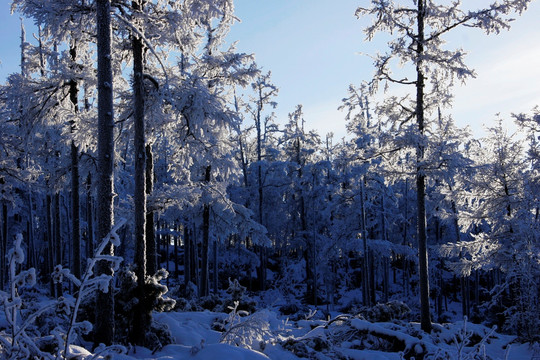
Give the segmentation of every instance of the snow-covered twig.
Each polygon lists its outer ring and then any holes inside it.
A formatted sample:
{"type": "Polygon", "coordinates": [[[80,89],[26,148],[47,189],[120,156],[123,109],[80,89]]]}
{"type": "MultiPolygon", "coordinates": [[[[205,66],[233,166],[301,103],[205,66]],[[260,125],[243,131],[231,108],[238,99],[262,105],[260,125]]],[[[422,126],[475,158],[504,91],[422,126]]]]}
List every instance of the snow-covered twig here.
{"type": "Polygon", "coordinates": [[[251,315],[248,315],[247,311],[238,310],[239,301],[235,301],[233,307],[230,307],[231,311],[225,325],[226,329],[224,333],[222,334],[220,342],[252,349],[254,344],[263,340],[265,336],[271,335],[268,322],[263,313],[258,312],[251,315]]]}
{"type": "Polygon", "coordinates": [[[108,291],[109,283],[112,276],[103,275],[90,279],[93,274],[93,270],[98,260],[106,259],[112,261],[116,264],[114,268],[117,269],[122,258],[111,256],[104,257],[102,253],[108,244],[110,243],[116,246],[120,245],[119,237],[117,232],[125,223],[126,219],[120,219],[105,238],[101,242],[94,254],[94,257],[89,259],[85,273],[80,281],[76,277],[71,275],[67,270],[67,276],[73,283],[79,287],[79,290],[74,307],[69,327],[65,338],[64,357],[69,356],[69,346],[71,343],[73,331],[77,328],[81,329],[86,333],[92,330],[92,325],[87,321],[77,322],[77,315],[80,305],[86,294],[90,293],[84,289],[89,288],[93,290],[96,287],[103,291],[108,291]]]}

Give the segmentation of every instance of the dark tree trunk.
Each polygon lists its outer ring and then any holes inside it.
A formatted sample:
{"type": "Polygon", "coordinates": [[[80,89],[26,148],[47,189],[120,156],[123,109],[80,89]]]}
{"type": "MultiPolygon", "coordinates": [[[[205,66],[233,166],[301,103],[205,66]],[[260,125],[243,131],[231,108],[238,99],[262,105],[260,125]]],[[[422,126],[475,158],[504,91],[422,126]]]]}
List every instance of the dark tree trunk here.
{"type": "Polygon", "coordinates": [[[79,166],[78,159],[79,153],[78,148],[72,140],[71,147],[71,163],[72,177],[71,181],[72,223],[72,247],[73,245],[72,268],[73,274],[80,279],[81,275],[81,250],[80,227],[80,215],[79,208],[80,200],[79,193],[80,189],[79,184],[79,166]]]}
{"type": "MultiPolygon", "coordinates": [[[[79,195],[80,190],[79,185],[79,151],[78,147],[72,139],[71,144],[71,197],[72,219],[72,261],[71,268],[74,275],[80,279],[81,275],[81,255],[80,222],[80,215],[79,208],[80,204],[79,195]]],[[[69,96],[73,109],[74,113],[78,113],[78,85],[76,79],[71,79],[69,83],[69,96]]],[[[77,52],[76,46],[74,44],[74,40],[72,39],[73,44],[69,50],[73,67],[75,67],[77,52]]],[[[71,132],[74,133],[76,125],[73,120],[71,124],[71,132]]]]}
{"type": "Polygon", "coordinates": [[[362,271],[363,279],[362,285],[363,295],[363,304],[368,307],[372,305],[371,300],[372,298],[370,293],[371,289],[370,282],[371,278],[370,273],[369,251],[367,237],[368,235],[366,222],[365,199],[365,187],[364,183],[365,179],[363,177],[360,182],[361,189],[360,196],[360,224],[362,240],[363,248],[363,267],[362,271]]]}
{"type": "MultiPolygon", "coordinates": [[[[134,34],[132,38],[133,62],[133,106],[134,112],[133,116],[134,120],[134,161],[135,165],[134,178],[135,182],[134,201],[135,262],[138,283],[141,288],[144,284],[146,272],[146,246],[145,242],[146,200],[146,190],[145,167],[146,163],[145,140],[144,107],[143,66],[143,48],[142,41],[134,34]]],[[[140,11],[140,4],[136,1],[132,1],[134,13],[140,11]]]]}
{"type": "MultiPolygon", "coordinates": [[[[55,256],[54,255],[54,249],[53,222],[53,217],[52,200],[51,195],[47,194],[46,197],[46,204],[47,226],[47,248],[48,264],[49,266],[47,272],[49,276],[53,273],[55,256]]],[[[53,281],[52,277],[50,277],[50,293],[51,297],[56,297],[55,289],[55,285],[53,281]]]]}
{"type": "Polygon", "coordinates": [[[28,247],[27,262],[26,266],[29,268],[36,267],[37,265],[35,250],[35,237],[34,214],[34,206],[33,195],[30,189],[28,193],[29,211],[29,220],[27,223],[27,241],[28,247]]]}
{"type": "Polygon", "coordinates": [[[200,286],[200,271],[199,266],[200,262],[199,251],[199,245],[196,239],[195,234],[195,230],[191,230],[191,253],[192,261],[191,259],[192,269],[192,276],[193,282],[196,286],[198,292],[194,295],[198,295],[200,286]]]}
{"type": "Polygon", "coordinates": [[[187,287],[192,278],[192,274],[191,270],[192,266],[192,262],[191,260],[192,256],[191,252],[192,252],[191,240],[189,234],[188,226],[184,225],[184,286],[187,290],[187,287]]]}
{"type": "MultiPolygon", "coordinates": [[[[258,163],[257,174],[258,196],[258,218],[259,224],[263,225],[263,205],[264,199],[261,161],[262,161],[262,149],[261,128],[260,113],[258,114],[257,129],[257,155],[258,163]]],[[[261,291],[266,291],[266,252],[263,245],[258,246],[259,250],[259,258],[260,262],[259,271],[259,286],[261,291]]]]}
{"type": "MultiPolygon", "coordinates": [[[[146,273],[153,276],[156,272],[158,267],[157,264],[157,248],[155,232],[154,212],[152,208],[148,205],[146,215],[146,273]]],[[[153,190],[154,173],[153,166],[153,156],[151,144],[146,144],[146,167],[145,171],[146,175],[146,191],[147,195],[151,194],[153,190]]]]}
{"type": "Polygon", "coordinates": [[[93,203],[91,187],[92,181],[91,173],[89,171],[87,178],[87,197],[86,201],[87,223],[87,232],[86,255],[88,259],[94,256],[94,234],[93,203]]]}
{"type": "MultiPolygon", "coordinates": [[[[111,48],[111,5],[110,0],[96,0],[97,40],[98,82],[98,160],[97,219],[97,238],[100,243],[110,232],[114,221],[113,202],[114,153],[114,118],[113,95],[112,57],[111,48]]],[[[111,280],[108,292],[98,291],[96,295],[96,306],[95,311],[96,317],[94,329],[94,341],[95,347],[101,343],[108,345],[113,343],[115,330],[113,289],[111,280]]],[[[111,264],[105,261],[100,261],[97,266],[97,274],[113,275],[111,264]]],[[[114,249],[110,244],[103,253],[107,255],[114,255],[114,249]]]]}
{"type": "MultiPolygon", "coordinates": [[[[209,238],[210,216],[210,204],[203,204],[203,222],[202,229],[203,235],[202,244],[201,267],[201,276],[199,292],[199,296],[208,296],[209,292],[209,259],[208,261],[209,253],[209,238]]],[[[205,170],[205,176],[204,181],[207,183],[211,180],[211,166],[207,166],[205,170]]]]}
{"type": "MultiPolygon", "coordinates": [[[[54,238],[55,260],[55,265],[62,265],[62,249],[61,228],[60,205],[60,194],[56,192],[54,202],[54,222],[53,220],[54,228],[54,238]]],[[[63,291],[62,284],[61,282],[56,284],[56,296],[59,297],[63,296],[63,291]]]]}
{"type": "MultiPolygon", "coordinates": [[[[428,259],[427,248],[426,212],[425,203],[425,170],[422,165],[424,158],[425,147],[421,142],[417,144],[416,154],[417,158],[416,180],[417,196],[417,227],[419,262],[420,309],[421,319],[421,328],[426,332],[431,332],[432,326],[430,312],[429,287],[428,259]]],[[[418,0],[418,6],[417,23],[418,27],[417,48],[416,47],[417,57],[416,70],[417,74],[416,87],[416,115],[418,128],[420,136],[424,136],[424,84],[423,63],[421,59],[424,55],[424,27],[425,5],[424,0],[418,0]]]]}
{"type": "MultiPolygon", "coordinates": [[[[146,333],[151,321],[151,310],[149,304],[147,303],[145,285],[147,273],[146,242],[146,219],[147,215],[146,208],[146,175],[145,168],[146,164],[145,133],[144,113],[145,109],[144,99],[143,66],[143,44],[141,39],[136,34],[132,34],[133,72],[134,146],[134,159],[135,164],[134,175],[135,184],[134,205],[135,249],[135,270],[138,285],[137,294],[139,301],[135,309],[134,320],[131,337],[133,342],[143,347],[146,333]]],[[[141,12],[144,1],[140,0],[132,1],[132,8],[134,13],[141,12]]]]}
{"type": "Polygon", "coordinates": [[[214,294],[218,295],[218,246],[217,241],[214,241],[213,244],[213,290],[214,294]]]}
{"type": "Polygon", "coordinates": [[[175,273],[174,275],[176,279],[179,275],[179,260],[178,251],[179,243],[178,245],[179,235],[179,226],[175,224],[175,229],[174,238],[173,243],[174,241],[174,257],[175,269],[175,273]]]}
{"type": "MultiPolygon", "coordinates": [[[[386,304],[389,299],[389,284],[390,280],[389,271],[389,265],[390,253],[388,256],[384,256],[382,260],[383,262],[382,266],[383,268],[383,300],[386,304]]],[[[382,239],[386,241],[388,238],[386,223],[386,206],[385,195],[383,191],[381,198],[381,231],[382,239]]]]}

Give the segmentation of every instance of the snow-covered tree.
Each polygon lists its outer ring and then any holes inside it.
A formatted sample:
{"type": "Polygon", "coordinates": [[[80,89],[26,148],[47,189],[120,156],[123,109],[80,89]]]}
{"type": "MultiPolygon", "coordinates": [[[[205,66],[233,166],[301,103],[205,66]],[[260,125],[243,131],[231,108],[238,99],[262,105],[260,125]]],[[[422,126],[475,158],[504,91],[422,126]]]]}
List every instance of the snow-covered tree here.
{"type": "Polygon", "coordinates": [[[400,97],[394,96],[388,97],[378,109],[380,116],[389,118],[392,122],[391,127],[399,129],[407,135],[408,145],[416,151],[415,165],[417,202],[417,232],[419,252],[420,297],[422,330],[431,331],[427,245],[426,209],[425,203],[426,191],[426,177],[429,173],[425,166],[429,137],[426,131],[431,117],[437,108],[449,106],[452,98],[451,86],[456,80],[462,82],[474,76],[474,72],[465,65],[463,49],[449,50],[444,47],[446,34],[461,26],[465,26],[478,28],[490,34],[509,28],[511,13],[523,13],[530,1],[516,0],[506,0],[502,2],[495,2],[486,8],[478,10],[468,10],[463,8],[460,2],[440,3],[430,0],[404,1],[371,0],[371,7],[359,7],[356,13],[358,17],[367,16],[373,17],[373,23],[364,30],[368,41],[372,40],[377,32],[386,32],[392,35],[388,43],[389,52],[374,56],[375,74],[371,83],[372,90],[377,91],[381,82],[386,89],[388,84],[411,86],[415,89],[414,96],[410,94],[400,97]],[[408,68],[394,74],[396,65],[408,65],[408,68]]]}

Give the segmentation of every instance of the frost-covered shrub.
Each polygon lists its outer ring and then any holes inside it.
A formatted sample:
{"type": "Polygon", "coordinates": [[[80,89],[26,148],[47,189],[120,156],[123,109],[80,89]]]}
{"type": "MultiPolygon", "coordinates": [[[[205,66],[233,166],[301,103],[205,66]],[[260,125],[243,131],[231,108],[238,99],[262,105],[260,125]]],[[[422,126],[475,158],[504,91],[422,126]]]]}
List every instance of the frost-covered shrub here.
{"type": "Polygon", "coordinates": [[[270,330],[270,326],[266,312],[257,312],[250,315],[248,312],[238,309],[239,301],[235,301],[234,306],[230,308],[229,316],[223,320],[222,325],[223,331],[220,342],[256,350],[264,350],[265,341],[272,337],[270,330]]]}
{"type": "Polygon", "coordinates": [[[377,304],[372,307],[364,307],[360,308],[358,314],[367,320],[374,322],[388,322],[394,320],[400,320],[406,317],[410,312],[410,308],[404,303],[400,301],[391,301],[385,304],[377,304]]]}
{"type": "MultiPolygon", "coordinates": [[[[160,282],[168,276],[168,272],[163,269],[157,271],[155,275],[146,277],[143,293],[145,297],[144,301],[145,307],[143,310],[140,306],[139,291],[137,283],[137,278],[130,266],[125,266],[118,272],[118,288],[115,293],[115,319],[118,329],[116,336],[118,342],[126,344],[130,342],[130,336],[134,321],[135,316],[139,315],[138,312],[143,311],[151,318],[151,311],[157,311],[162,312],[171,310],[175,307],[176,301],[166,296],[168,288],[160,282]]],[[[150,327],[146,335],[147,346],[152,349],[159,344],[164,345],[170,343],[171,334],[157,324],[150,327]]]]}
{"type": "Polygon", "coordinates": [[[108,243],[119,244],[116,232],[123,222],[119,222],[98,247],[95,257],[90,259],[86,271],[81,280],[71,274],[69,270],[57,264],[51,276],[54,282],[59,283],[66,279],[72,282],[78,289],[77,297],[66,296],[53,300],[41,301],[32,301],[21,297],[22,288],[34,286],[36,277],[34,268],[23,271],[16,271],[24,261],[24,253],[22,247],[22,234],[17,236],[13,247],[7,255],[10,281],[9,292],[0,292],[0,301],[3,305],[8,327],[4,332],[0,332],[1,358],[10,359],[36,358],[43,359],[61,359],[70,357],[70,346],[78,335],[90,332],[93,325],[87,321],[81,321],[77,318],[82,300],[92,295],[98,290],[108,289],[111,277],[106,275],[98,276],[93,276],[93,270],[97,260],[104,258],[115,263],[119,262],[117,257],[100,255],[108,243]],[[55,321],[45,322],[41,319],[51,316],[55,321]]]}
{"type": "Polygon", "coordinates": [[[246,287],[242,286],[236,279],[232,281],[229,278],[229,288],[225,291],[229,294],[230,298],[226,298],[218,309],[218,311],[223,312],[229,312],[231,308],[235,307],[239,310],[245,311],[249,313],[254,313],[257,307],[257,303],[246,295],[246,287]]]}
{"type": "Polygon", "coordinates": [[[214,294],[210,294],[210,295],[202,297],[197,301],[196,300],[196,305],[198,309],[204,310],[217,311],[221,311],[222,309],[222,300],[218,295],[214,294]]]}
{"type": "Polygon", "coordinates": [[[158,350],[169,344],[174,343],[174,339],[168,326],[165,324],[160,323],[154,320],[152,320],[151,326],[146,336],[145,343],[146,346],[154,351],[158,350]]]}

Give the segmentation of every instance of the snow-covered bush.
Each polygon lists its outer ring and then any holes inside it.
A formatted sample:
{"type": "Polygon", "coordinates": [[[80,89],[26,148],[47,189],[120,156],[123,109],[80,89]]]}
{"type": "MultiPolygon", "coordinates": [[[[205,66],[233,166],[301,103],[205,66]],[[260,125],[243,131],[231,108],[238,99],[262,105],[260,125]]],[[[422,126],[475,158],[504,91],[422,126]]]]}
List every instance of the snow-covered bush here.
{"type": "Polygon", "coordinates": [[[392,301],[382,304],[382,302],[371,307],[362,306],[361,301],[357,299],[352,299],[346,306],[341,309],[341,311],[355,316],[360,317],[372,322],[388,322],[394,320],[403,320],[411,311],[407,304],[400,301],[392,301]]]}
{"type": "Polygon", "coordinates": [[[238,309],[239,302],[235,301],[233,307],[230,307],[230,312],[228,317],[222,323],[224,330],[221,337],[220,342],[251,349],[264,350],[265,341],[272,337],[272,333],[270,331],[270,327],[267,315],[263,310],[250,315],[246,311],[238,309]]]}
{"type": "MultiPolygon", "coordinates": [[[[129,266],[124,266],[118,274],[119,283],[119,287],[115,294],[115,307],[116,322],[118,329],[116,336],[118,342],[126,344],[130,343],[130,336],[135,315],[137,311],[144,311],[151,318],[151,311],[170,311],[175,307],[176,301],[166,296],[169,288],[159,282],[168,276],[168,272],[163,269],[158,270],[155,275],[146,277],[144,292],[146,308],[142,310],[139,304],[140,300],[139,290],[137,286],[137,278],[134,272],[129,266]]],[[[172,337],[165,327],[153,322],[146,335],[146,346],[152,349],[160,348],[165,345],[170,344],[172,337]]]]}
{"type": "Polygon", "coordinates": [[[224,300],[219,310],[222,312],[229,312],[231,308],[235,307],[239,310],[245,311],[249,313],[253,313],[256,311],[257,303],[252,299],[246,295],[246,287],[242,286],[237,279],[231,280],[229,277],[229,286],[226,291],[230,298],[224,299],[224,300]]]}
{"type": "MultiPolygon", "coordinates": [[[[51,275],[54,282],[59,283],[66,279],[72,282],[78,289],[77,297],[68,296],[42,302],[38,308],[31,311],[21,311],[25,305],[19,291],[26,286],[34,286],[36,277],[34,268],[17,272],[18,268],[24,263],[24,252],[21,245],[23,239],[21,234],[17,235],[13,248],[8,254],[10,289],[9,293],[0,292],[0,300],[3,305],[7,321],[9,325],[6,331],[0,332],[0,342],[2,346],[0,354],[4,359],[25,359],[29,358],[50,359],[66,359],[70,357],[70,348],[78,333],[87,334],[92,330],[92,324],[87,321],[78,321],[77,317],[83,300],[93,296],[97,290],[107,291],[112,277],[107,275],[93,276],[94,266],[98,260],[107,260],[117,265],[122,260],[117,257],[101,254],[108,243],[119,246],[119,238],[116,232],[125,222],[120,221],[111,231],[98,247],[93,258],[89,259],[86,271],[81,279],[76,278],[69,270],[57,265],[51,275]],[[42,335],[36,328],[30,333],[31,325],[44,314],[53,314],[62,324],[54,324],[55,328],[42,335]]],[[[111,349],[116,352],[124,349],[117,347],[112,348],[103,348],[102,354],[106,354],[111,349]]]]}
{"type": "Polygon", "coordinates": [[[7,324],[6,330],[0,333],[0,345],[1,343],[0,355],[6,359],[29,358],[35,356],[39,356],[46,359],[53,356],[42,352],[35,343],[35,334],[31,334],[27,333],[28,328],[41,313],[49,310],[54,307],[54,304],[50,304],[36,313],[23,317],[21,311],[23,304],[20,294],[20,289],[25,286],[33,286],[36,280],[35,269],[31,269],[18,272],[17,270],[24,262],[25,257],[22,247],[22,234],[17,234],[13,247],[8,253],[7,258],[8,262],[9,292],[0,291],[0,300],[2,304],[7,324]]]}
{"type": "Polygon", "coordinates": [[[372,307],[364,307],[359,310],[359,315],[363,316],[367,320],[374,322],[388,322],[394,320],[401,320],[405,318],[411,311],[409,307],[404,303],[400,301],[391,301],[385,304],[379,303],[372,307]]]}

